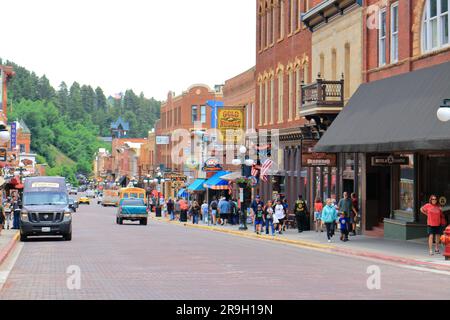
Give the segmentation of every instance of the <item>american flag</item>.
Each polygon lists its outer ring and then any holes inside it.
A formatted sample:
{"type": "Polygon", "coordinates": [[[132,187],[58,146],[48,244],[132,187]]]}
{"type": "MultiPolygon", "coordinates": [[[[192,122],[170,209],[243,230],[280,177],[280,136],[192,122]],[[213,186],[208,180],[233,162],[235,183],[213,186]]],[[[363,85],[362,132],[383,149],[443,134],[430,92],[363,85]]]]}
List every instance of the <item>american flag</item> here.
{"type": "Polygon", "coordinates": [[[274,163],[271,159],[267,159],[264,163],[261,168],[261,179],[265,182],[269,181],[268,180],[267,177],[267,174],[270,169],[273,165],[274,163]]]}
{"type": "Polygon", "coordinates": [[[261,166],[255,165],[252,166],[251,174],[253,177],[257,177],[258,174],[260,169],[261,169],[261,166]]]}

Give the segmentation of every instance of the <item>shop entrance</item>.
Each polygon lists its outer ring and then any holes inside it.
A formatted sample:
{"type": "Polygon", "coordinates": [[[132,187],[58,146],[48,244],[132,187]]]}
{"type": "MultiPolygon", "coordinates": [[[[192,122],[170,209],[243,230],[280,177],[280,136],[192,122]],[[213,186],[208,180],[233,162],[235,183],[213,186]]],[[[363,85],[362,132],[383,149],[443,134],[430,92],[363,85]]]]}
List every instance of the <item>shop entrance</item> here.
{"type": "Polygon", "coordinates": [[[372,167],[370,164],[370,157],[368,157],[367,175],[366,210],[366,222],[365,224],[366,230],[373,230],[374,227],[382,227],[385,218],[390,218],[392,209],[391,198],[391,167],[372,167]]]}

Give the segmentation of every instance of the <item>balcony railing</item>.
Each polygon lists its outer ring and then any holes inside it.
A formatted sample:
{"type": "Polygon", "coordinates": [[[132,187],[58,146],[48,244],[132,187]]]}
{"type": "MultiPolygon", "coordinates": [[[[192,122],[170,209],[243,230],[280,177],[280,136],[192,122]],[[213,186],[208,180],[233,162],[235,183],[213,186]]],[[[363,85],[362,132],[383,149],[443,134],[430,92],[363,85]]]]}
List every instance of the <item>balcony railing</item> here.
{"type": "Polygon", "coordinates": [[[325,113],[339,113],[344,105],[344,80],[334,81],[326,80],[319,78],[316,82],[302,87],[302,107],[300,111],[302,117],[303,116],[325,113]]]}

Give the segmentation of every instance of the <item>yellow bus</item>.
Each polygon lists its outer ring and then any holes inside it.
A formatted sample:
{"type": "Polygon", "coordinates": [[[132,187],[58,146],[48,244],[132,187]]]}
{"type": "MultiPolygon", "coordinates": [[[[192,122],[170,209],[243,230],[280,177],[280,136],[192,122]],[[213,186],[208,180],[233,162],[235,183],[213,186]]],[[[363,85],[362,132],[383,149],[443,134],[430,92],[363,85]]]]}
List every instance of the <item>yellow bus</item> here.
{"type": "Polygon", "coordinates": [[[146,191],[145,189],[137,188],[122,188],[119,193],[119,196],[120,200],[130,198],[134,198],[143,199],[145,202],[146,200],[146,191]]]}

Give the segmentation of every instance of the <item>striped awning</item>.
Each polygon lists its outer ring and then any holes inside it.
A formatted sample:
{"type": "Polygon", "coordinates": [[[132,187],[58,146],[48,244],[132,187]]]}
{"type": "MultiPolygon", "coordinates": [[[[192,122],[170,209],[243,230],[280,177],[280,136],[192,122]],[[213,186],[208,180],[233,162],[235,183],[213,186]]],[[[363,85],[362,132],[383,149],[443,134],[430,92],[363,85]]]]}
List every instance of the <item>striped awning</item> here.
{"type": "Polygon", "coordinates": [[[230,172],[224,171],[220,171],[215,174],[215,175],[205,182],[203,186],[207,189],[216,190],[229,190],[229,182],[226,180],[224,180],[221,178],[225,175],[230,174],[230,172]]]}

